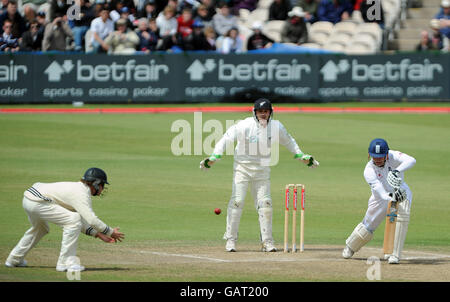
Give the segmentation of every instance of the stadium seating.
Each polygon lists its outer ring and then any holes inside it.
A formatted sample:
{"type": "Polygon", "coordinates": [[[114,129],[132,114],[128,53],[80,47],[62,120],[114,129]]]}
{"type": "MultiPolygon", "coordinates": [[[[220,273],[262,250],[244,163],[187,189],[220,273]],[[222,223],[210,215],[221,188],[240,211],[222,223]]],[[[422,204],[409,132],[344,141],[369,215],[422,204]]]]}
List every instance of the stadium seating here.
{"type": "Polygon", "coordinates": [[[349,42],[346,47],[345,50],[347,54],[354,53],[355,50],[359,53],[368,54],[375,54],[378,50],[375,39],[370,35],[362,33],[360,34],[355,34],[349,42]]]}
{"type": "Polygon", "coordinates": [[[377,48],[381,49],[383,37],[383,33],[382,30],[378,24],[374,23],[362,23],[357,26],[355,33],[355,35],[366,34],[371,36],[375,40],[377,48]]]}
{"type": "Polygon", "coordinates": [[[239,19],[244,22],[245,22],[249,19],[250,11],[248,9],[242,8],[240,9],[239,10],[239,19]]]}
{"type": "Polygon", "coordinates": [[[328,41],[322,48],[326,50],[334,51],[339,52],[345,52],[346,47],[346,43],[342,41],[328,41]]]}
{"type": "Polygon", "coordinates": [[[276,42],[280,42],[281,40],[281,32],[284,26],[285,22],[286,21],[278,20],[273,20],[266,22],[263,27],[263,33],[276,42]]]}
{"type": "Polygon", "coordinates": [[[258,0],[257,8],[266,9],[268,10],[273,1],[274,0],[258,0]]]}
{"type": "Polygon", "coordinates": [[[314,23],[309,27],[308,42],[311,42],[323,45],[325,44],[334,28],[334,27],[333,23],[325,21],[319,21],[314,23]]]}
{"type": "Polygon", "coordinates": [[[333,28],[332,34],[345,34],[349,36],[352,36],[356,31],[357,24],[353,22],[349,21],[343,21],[335,24],[333,28]]]}
{"type": "Polygon", "coordinates": [[[268,20],[268,16],[269,14],[268,9],[264,8],[256,8],[255,10],[251,11],[248,17],[248,21],[252,22],[253,23],[255,21],[259,21],[264,22],[268,20]]]}
{"type": "Polygon", "coordinates": [[[309,43],[305,43],[301,44],[302,47],[313,48],[315,48],[320,49],[321,47],[321,45],[316,43],[308,42],[309,43]]]}

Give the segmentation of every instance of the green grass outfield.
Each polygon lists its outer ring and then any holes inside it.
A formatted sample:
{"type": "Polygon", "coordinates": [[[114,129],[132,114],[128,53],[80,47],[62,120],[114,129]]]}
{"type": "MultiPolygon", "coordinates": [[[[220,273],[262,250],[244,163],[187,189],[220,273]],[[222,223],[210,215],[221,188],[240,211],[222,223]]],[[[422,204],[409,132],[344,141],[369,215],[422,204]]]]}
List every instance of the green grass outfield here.
{"type": "MultiPolygon", "coordinates": [[[[232,274],[215,275],[194,265],[188,274],[173,268],[154,266],[145,274],[122,262],[102,258],[103,248],[111,255],[123,253],[122,259],[127,257],[126,251],[134,248],[155,250],[180,246],[217,247],[218,252],[223,251],[225,242],[221,238],[225,228],[226,208],[231,191],[233,157],[228,155],[207,173],[199,171],[199,162],[206,155],[174,156],[171,151],[171,141],[178,133],[171,133],[171,126],[174,121],[182,119],[193,123],[193,113],[183,114],[0,114],[0,262],[4,262],[8,254],[29,226],[26,216],[21,205],[23,191],[35,182],[77,181],[88,167],[101,167],[107,172],[110,185],[107,195],[101,199],[93,198],[94,210],[101,219],[112,226],[119,226],[126,234],[126,241],[115,246],[105,244],[82,235],[78,246],[82,260],[98,257],[100,266],[117,268],[107,271],[99,270],[83,274],[85,281],[212,281],[235,280],[232,274]],[[218,216],[213,213],[217,206],[225,212],[218,216]]],[[[417,249],[433,252],[450,253],[450,197],[448,193],[450,157],[450,114],[279,114],[275,113],[275,118],[280,120],[295,138],[303,151],[314,155],[320,162],[319,169],[308,169],[281,146],[280,163],[272,168],[271,183],[274,212],[274,237],[280,249],[283,241],[283,221],[284,185],[288,183],[304,183],[307,191],[305,245],[343,245],[347,237],[365,213],[370,192],[362,174],[367,160],[367,146],[374,137],[384,137],[392,149],[408,153],[417,159],[416,167],[406,173],[406,180],[414,194],[410,223],[405,249],[417,249]]],[[[54,272],[62,231],[52,224],[51,231],[27,257],[28,261],[39,265],[24,269],[10,269],[0,266],[0,281],[66,281],[64,274],[54,272]]],[[[256,213],[249,193],[247,197],[239,234],[239,244],[257,244],[259,235],[256,213]]],[[[226,120],[238,120],[249,116],[244,113],[203,113],[203,122],[213,119],[218,120],[225,126],[226,120]]],[[[282,277],[261,276],[249,270],[240,274],[236,281],[249,280],[284,281],[282,277]]],[[[382,246],[384,222],[368,246],[378,247],[382,246]]],[[[345,281],[349,279],[337,276],[326,280],[345,281]]],[[[382,104],[381,106],[398,106],[398,104],[382,104]]]]}

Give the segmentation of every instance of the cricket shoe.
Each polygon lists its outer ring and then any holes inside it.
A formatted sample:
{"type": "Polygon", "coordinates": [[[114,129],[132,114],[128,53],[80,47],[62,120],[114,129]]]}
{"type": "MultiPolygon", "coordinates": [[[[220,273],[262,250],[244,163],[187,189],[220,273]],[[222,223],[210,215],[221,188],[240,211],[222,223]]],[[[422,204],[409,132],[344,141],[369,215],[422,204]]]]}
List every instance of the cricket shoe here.
{"type": "Polygon", "coordinates": [[[277,251],[275,246],[274,245],[272,241],[266,240],[268,241],[263,242],[262,247],[262,251],[265,252],[275,252],[277,251]]]}
{"type": "Polygon", "coordinates": [[[390,258],[391,254],[384,254],[384,260],[388,260],[390,258]]]}
{"type": "Polygon", "coordinates": [[[226,245],[226,247],[225,248],[227,252],[236,252],[236,244],[235,246],[236,241],[232,239],[228,239],[226,245]]]}
{"type": "Polygon", "coordinates": [[[16,267],[27,267],[27,261],[23,259],[17,264],[14,264],[10,262],[6,261],[5,264],[6,267],[11,267],[9,268],[16,267]]]}
{"type": "Polygon", "coordinates": [[[388,260],[388,263],[391,264],[399,264],[399,258],[393,255],[391,255],[388,260]]]}
{"type": "Polygon", "coordinates": [[[347,246],[346,246],[343,251],[342,254],[343,258],[347,259],[351,258],[354,254],[354,252],[347,246]]]}
{"type": "Polygon", "coordinates": [[[76,264],[68,265],[64,265],[58,264],[56,267],[56,271],[61,272],[66,272],[64,271],[73,272],[80,272],[85,270],[85,267],[81,265],[76,264]]]}

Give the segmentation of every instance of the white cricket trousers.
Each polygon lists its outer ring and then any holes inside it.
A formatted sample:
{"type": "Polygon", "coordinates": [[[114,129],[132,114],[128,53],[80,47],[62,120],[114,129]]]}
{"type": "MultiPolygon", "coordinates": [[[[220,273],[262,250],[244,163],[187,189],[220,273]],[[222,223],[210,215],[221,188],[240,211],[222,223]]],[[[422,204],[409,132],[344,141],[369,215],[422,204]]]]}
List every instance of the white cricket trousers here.
{"type": "Polygon", "coordinates": [[[82,227],[81,216],[76,212],[72,212],[57,204],[50,203],[45,201],[37,202],[24,197],[23,202],[23,207],[32,226],[25,233],[19,242],[10,253],[8,260],[11,264],[18,264],[27,254],[40,240],[45,235],[49,232],[48,222],[53,223],[63,228],[62,244],[58,261],[58,265],[69,265],[66,260],[71,260],[76,254],[79,235],[82,227]]]}
{"type": "MultiPolygon", "coordinates": [[[[368,230],[373,233],[377,228],[382,221],[385,221],[388,206],[388,202],[381,200],[376,199],[372,194],[368,202],[368,208],[364,218],[363,223],[368,230]]],[[[407,199],[403,202],[399,203],[399,215],[407,215],[409,221],[409,215],[413,196],[412,192],[406,183],[403,183],[402,186],[406,191],[407,199]]]]}
{"type": "Polygon", "coordinates": [[[242,164],[234,163],[234,168],[232,190],[231,197],[228,204],[227,215],[227,224],[226,231],[224,235],[224,239],[230,239],[237,240],[240,220],[247,192],[250,186],[251,194],[253,198],[255,207],[258,212],[260,219],[262,240],[272,240],[272,203],[270,189],[270,167],[265,167],[260,165],[242,164]]]}

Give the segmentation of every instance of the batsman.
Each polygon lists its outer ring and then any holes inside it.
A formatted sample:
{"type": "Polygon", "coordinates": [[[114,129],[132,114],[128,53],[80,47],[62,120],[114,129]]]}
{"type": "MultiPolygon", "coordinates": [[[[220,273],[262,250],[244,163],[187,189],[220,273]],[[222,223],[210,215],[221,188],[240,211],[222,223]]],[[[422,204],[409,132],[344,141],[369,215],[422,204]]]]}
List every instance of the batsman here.
{"type": "Polygon", "coordinates": [[[247,191],[249,186],[253,197],[254,205],[258,214],[260,230],[260,239],[263,252],[276,252],[272,232],[272,202],[270,190],[270,166],[274,165],[277,158],[277,148],[279,144],[285,146],[290,152],[294,154],[294,158],[301,161],[312,168],[319,166],[319,162],[310,155],[303,153],[294,139],[279,121],[273,119],[273,110],[270,100],[261,98],[255,101],[253,109],[253,117],[249,117],[231,126],[217,143],[211,156],[200,162],[200,168],[205,171],[209,170],[211,166],[221,159],[228,146],[233,146],[237,142],[234,151],[233,180],[231,197],[228,203],[226,229],[224,236],[226,243],[226,251],[235,253],[239,226],[247,191]]]}
{"type": "Polygon", "coordinates": [[[404,172],[412,168],[416,162],[415,158],[399,151],[390,150],[388,144],[384,139],[378,138],[371,141],[368,149],[369,155],[369,161],[366,165],[364,172],[364,177],[371,189],[371,195],[368,202],[368,208],[362,222],[358,224],[346,241],[346,245],[342,253],[343,257],[347,259],[351,257],[373,238],[373,234],[381,222],[386,220],[388,206],[390,202],[397,203],[398,207],[396,220],[394,240],[392,254],[385,254],[385,258],[389,264],[398,264],[400,260],[402,251],[406,237],[410,216],[410,210],[413,195],[409,187],[404,181],[404,172]]]}

